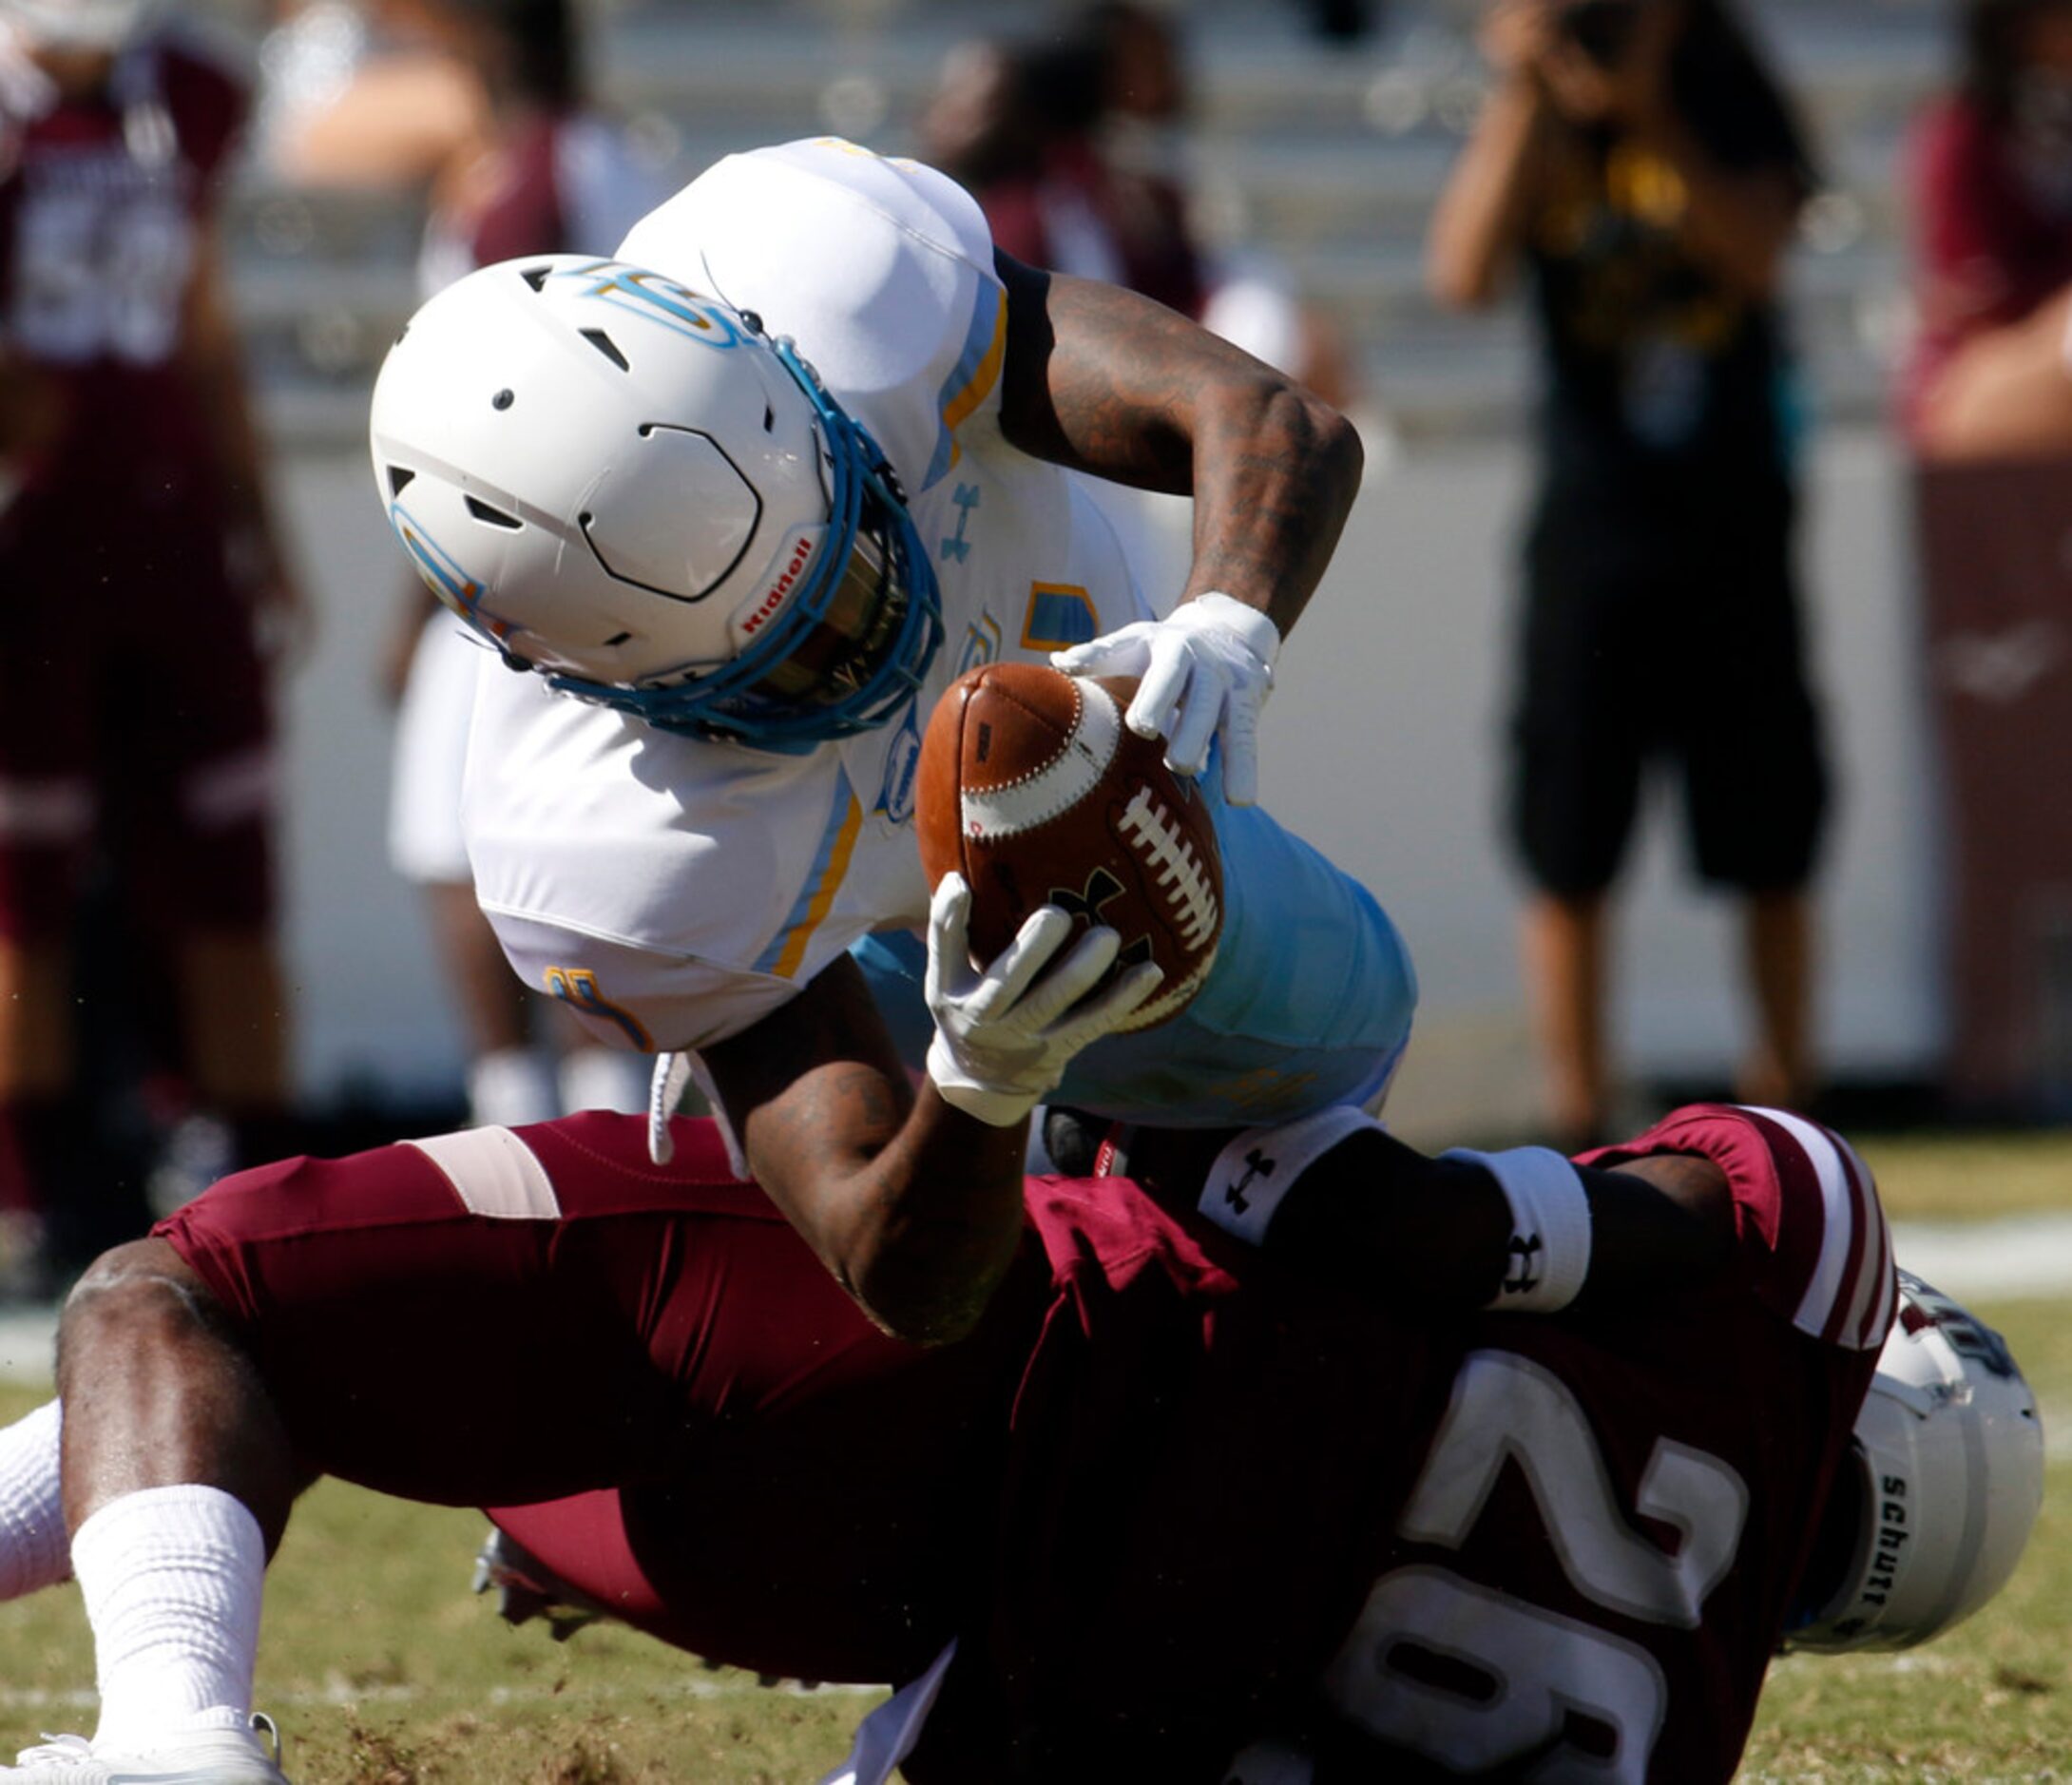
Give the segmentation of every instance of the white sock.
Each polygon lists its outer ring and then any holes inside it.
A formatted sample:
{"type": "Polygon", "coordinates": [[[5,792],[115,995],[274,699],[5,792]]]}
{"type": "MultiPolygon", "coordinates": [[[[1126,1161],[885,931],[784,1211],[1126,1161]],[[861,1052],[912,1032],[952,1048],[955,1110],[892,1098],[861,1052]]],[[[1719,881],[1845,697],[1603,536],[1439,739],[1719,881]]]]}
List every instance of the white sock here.
{"type": "Polygon", "coordinates": [[[171,1732],[206,1727],[244,1728],[249,1719],[265,1565],[263,1534],[249,1509],[228,1493],[204,1486],[176,1486],[135,1492],[113,1500],[88,1518],[74,1536],[70,1554],[96,1642],[101,1718],[93,1746],[105,1753],[147,1752],[171,1732]]]}
{"type": "Polygon", "coordinates": [[[654,1056],[600,1046],[584,1046],[564,1055],[558,1072],[561,1113],[573,1114],[594,1109],[631,1114],[644,1113],[648,1109],[654,1056]]]}
{"type": "Polygon", "coordinates": [[[550,1063],[528,1047],[503,1048],[475,1058],[469,1066],[467,1081],[470,1123],[475,1125],[512,1127],[551,1121],[560,1113],[557,1091],[550,1063]]]}
{"type": "Polygon", "coordinates": [[[60,1491],[61,1410],[54,1399],[0,1431],[0,1601],[10,1600],[64,1581],[71,1574],[60,1491]]]}

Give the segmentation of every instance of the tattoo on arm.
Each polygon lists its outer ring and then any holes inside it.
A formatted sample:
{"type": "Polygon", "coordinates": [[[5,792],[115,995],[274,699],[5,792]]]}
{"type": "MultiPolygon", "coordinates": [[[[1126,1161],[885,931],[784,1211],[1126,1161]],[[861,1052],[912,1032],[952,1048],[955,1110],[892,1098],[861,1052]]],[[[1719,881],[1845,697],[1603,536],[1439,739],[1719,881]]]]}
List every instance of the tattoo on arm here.
{"type": "Polygon", "coordinates": [[[1358,487],[1362,459],[1356,433],[1342,416],[1283,376],[1171,311],[1118,287],[1034,271],[1001,258],[1010,306],[1001,422],[1010,443],[1035,455],[1127,485],[1195,497],[1195,566],[1184,595],[1218,588],[1267,611],[1284,629],[1293,623],[1324,572],[1358,487]]]}

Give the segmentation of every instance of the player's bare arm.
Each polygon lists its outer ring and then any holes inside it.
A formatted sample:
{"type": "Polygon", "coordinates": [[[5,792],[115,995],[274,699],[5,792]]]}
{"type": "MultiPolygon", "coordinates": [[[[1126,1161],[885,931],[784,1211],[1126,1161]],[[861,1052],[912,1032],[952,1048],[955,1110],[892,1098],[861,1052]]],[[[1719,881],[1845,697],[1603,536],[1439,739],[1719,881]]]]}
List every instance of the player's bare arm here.
{"type": "Polygon", "coordinates": [[[1294,624],[1324,573],[1360,484],[1364,454],[1353,426],[1322,399],[1170,310],[1118,287],[1033,269],[999,254],[995,263],[1007,290],[1007,340],[1002,378],[1002,427],[1009,442],[1034,455],[1135,487],[1194,496],[1195,562],[1183,597],[1217,590],[1267,614],[1283,633],[1294,624]]]}
{"type": "Polygon", "coordinates": [[[796,997],[740,1035],[707,1048],[703,1057],[758,1180],[866,1313],[889,1333],[925,1344],[955,1339],[974,1325],[1006,1271],[1021,1232],[1025,1126],[994,1127],[965,1116],[945,1103],[930,1083],[912,1091],[859,971],[846,956],[825,970],[796,997]]]}

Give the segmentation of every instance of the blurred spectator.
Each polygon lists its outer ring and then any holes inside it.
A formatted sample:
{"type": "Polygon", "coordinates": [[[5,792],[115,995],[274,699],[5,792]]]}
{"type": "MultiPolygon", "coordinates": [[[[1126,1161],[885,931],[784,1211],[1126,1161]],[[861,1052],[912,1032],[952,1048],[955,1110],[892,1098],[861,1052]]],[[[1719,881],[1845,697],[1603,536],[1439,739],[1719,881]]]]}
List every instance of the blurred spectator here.
{"type": "MultiPolygon", "coordinates": [[[[632,222],[668,194],[656,162],[635,152],[624,128],[585,106],[577,19],[570,0],[384,0],[359,32],[362,63],[333,89],[329,106],[306,102],[285,114],[278,140],[283,166],[307,182],[364,183],[369,170],[425,181],[430,209],[419,267],[424,296],[479,265],[523,254],[567,249],[610,254],[632,222]],[[443,151],[433,160],[425,120],[397,117],[393,96],[415,91],[442,94],[443,151]]],[[[513,1126],[589,1107],[645,1108],[648,1061],[587,1044],[572,1022],[547,1017],[541,995],[519,985],[477,905],[458,817],[474,681],[489,655],[410,577],[383,660],[386,692],[399,706],[390,820],[390,856],[400,873],[425,889],[436,948],[456,999],[470,1051],[468,1096],[471,1121],[513,1126]]]]}
{"type": "MultiPolygon", "coordinates": [[[[258,1160],[284,1147],[285,1003],[272,932],[275,754],[264,648],[301,609],[273,527],[226,296],[215,219],[221,177],[245,115],[246,86],[220,53],[173,17],[131,0],[10,0],[0,8],[0,581],[10,621],[0,688],[0,1193],[38,1229],[38,1261],[62,1276],[144,1218],[137,1172],[101,1153],[106,1121],[81,1072],[81,1025],[111,1014],[80,1006],[77,944],[109,952],[105,928],[79,922],[80,894],[96,859],[106,869],[138,957],[163,972],[174,1017],[161,1045],[199,1107],[229,1120],[240,1153],[258,1160]]],[[[123,1001],[141,1009],[151,1000],[132,980],[123,1001]]]]}
{"type": "Polygon", "coordinates": [[[1167,12],[1128,0],[1098,0],[1076,14],[1059,35],[1023,43],[980,42],[953,50],[920,125],[922,157],[958,179],[979,198],[998,246],[1028,263],[1126,286],[1185,314],[1346,408],[1358,394],[1343,343],[1327,320],[1299,301],[1284,268],[1257,254],[1235,255],[1203,248],[1192,224],[1185,140],[1193,98],[1175,21],[1167,12]]]}
{"type": "Polygon", "coordinates": [[[1802,656],[1793,548],[1796,475],[1775,289],[1813,170],[1789,102],[1724,0],[1499,0],[1483,25],[1495,86],[1440,202],[1429,243],[1429,280],[1441,302],[1470,308],[1493,300],[1521,258],[1530,272],[1545,384],[1538,425],[1539,485],[1525,552],[1525,598],[1512,729],[1511,825],[1532,886],[1521,939],[1557,1124],[1570,1145],[1605,1131],[1610,1099],[1604,1024],[1607,895],[1625,850],[1646,767],[1665,761],[1680,771],[1697,873],[1743,895],[1745,967],[1756,1025],[1738,1087],[1745,1098],[1797,1105],[1810,1091],[1811,875],[1826,801],[1826,775],[1802,656]]]}
{"type": "Polygon", "coordinates": [[[2034,765],[2060,760],[2072,741],[2072,682],[2061,643],[2071,570],[2063,546],[2072,519],[2072,374],[2066,360],[2072,312],[2072,5],[2066,0],[1966,0],[1957,10],[1961,55],[1951,88],[1927,110],[1909,143],[1909,176],[1919,262],[1919,328],[1906,381],[1905,414],[1914,456],[1923,647],[1935,720],[1943,812],[1942,957],[1949,1044],[1944,1080],[1961,1105],[2000,1116],[2062,1115],[2072,1095],[2072,1027],[2066,1024],[2064,887],[2072,881],[2072,829],[2060,803],[2038,798],[2034,765]]]}
{"type": "Polygon", "coordinates": [[[435,0],[292,0],[260,51],[265,83],[259,118],[259,149],[275,175],[294,184],[358,186],[377,190],[422,190],[485,130],[489,101],[480,67],[454,36],[435,0]]]}
{"type": "MultiPolygon", "coordinates": [[[[1098,0],[1074,14],[1059,34],[1026,42],[975,41],[952,51],[919,125],[921,157],[964,183],[981,202],[997,246],[1026,263],[1129,287],[1195,319],[1346,410],[1360,396],[1351,358],[1335,327],[1299,299],[1286,269],[1264,255],[1210,253],[1195,238],[1186,175],[1190,86],[1172,16],[1132,0],[1098,0]]],[[[1164,607],[1185,583],[1192,547],[1191,503],[1088,479],[1085,493],[1111,522],[1150,601],[1164,607]]]]}
{"type": "Polygon", "coordinates": [[[2072,374],[2067,365],[2067,331],[2072,319],[2072,0],[1966,0],[1961,10],[1961,68],[1953,90],[1931,109],[1915,136],[1910,171],[1920,258],[1920,333],[1906,393],[1909,431],[1921,456],[1935,461],[2052,457],[2072,452],[2072,374]]]}
{"type": "Polygon", "coordinates": [[[1113,115],[1103,7],[1062,39],[1012,46],[972,45],[954,52],[945,68],[938,98],[922,120],[923,157],[969,187],[985,209],[998,247],[1025,262],[1130,287],[1189,316],[1198,314],[1204,298],[1204,275],[1188,227],[1184,196],[1177,180],[1119,165],[1109,154],[1105,127],[1113,115]]]}

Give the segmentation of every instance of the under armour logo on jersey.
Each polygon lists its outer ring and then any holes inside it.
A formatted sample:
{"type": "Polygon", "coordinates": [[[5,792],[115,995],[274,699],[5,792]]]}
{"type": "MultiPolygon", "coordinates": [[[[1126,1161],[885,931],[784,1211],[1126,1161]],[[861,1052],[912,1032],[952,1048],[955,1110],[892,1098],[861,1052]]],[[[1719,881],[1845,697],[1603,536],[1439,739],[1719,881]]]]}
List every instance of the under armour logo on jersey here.
{"type": "Polygon", "coordinates": [[[1089,926],[1099,926],[1103,908],[1122,894],[1124,889],[1113,873],[1104,867],[1096,867],[1089,875],[1082,892],[1075,892],[1067,889],[1051,888],[1046,901],[1063,910],[1071,917],[1084,919],[1089,926]]]}
{"type": "Polygon", "coordinates": [[[972,547],[966,536],[971,515],[982,500],[980,487],[959,483],[951,499],[960,511],[955,533],[941,540],[941,554],[944,559],[963,563],[969,556],[972,547]]]}
{"type": "Polygon", "coordinates": [[[1254,1148],[1245,1155],[1244,1161],[1247,1168],[1243,1177],[1225,1188],[1224,1197],[1226,1203],[1237,1214],[1244,1215],[1250,1209],[1250,1200],[1246,1194],[1256,1180],[1272,1177],[1276,1169],[1276,1161],[1265,1155],[1261,1149],[1254,1148]]]}
{"type": "Polygon", "coordinates": [[[1528,1236],[1514,1234],[1507,1244],[1508,1259],[1501,1291],[1506,1296],[1528,1294],[1539,1285],[1538,1268],[1544,1244],[1538,1233],[1528,1236]]]}

